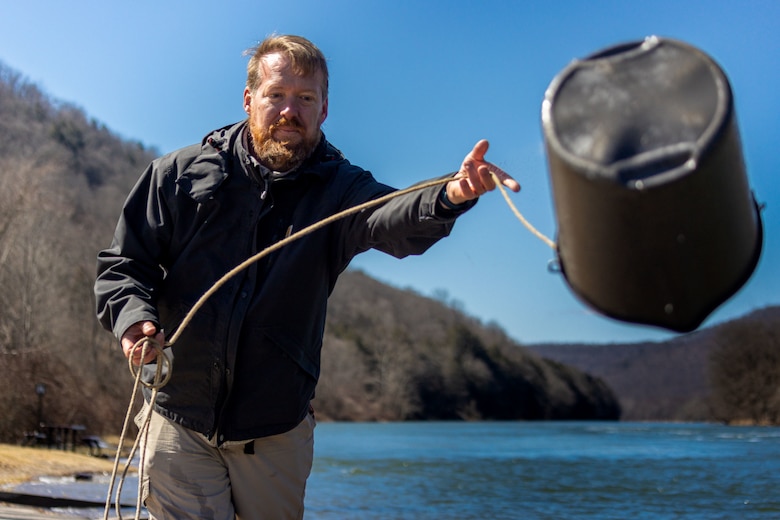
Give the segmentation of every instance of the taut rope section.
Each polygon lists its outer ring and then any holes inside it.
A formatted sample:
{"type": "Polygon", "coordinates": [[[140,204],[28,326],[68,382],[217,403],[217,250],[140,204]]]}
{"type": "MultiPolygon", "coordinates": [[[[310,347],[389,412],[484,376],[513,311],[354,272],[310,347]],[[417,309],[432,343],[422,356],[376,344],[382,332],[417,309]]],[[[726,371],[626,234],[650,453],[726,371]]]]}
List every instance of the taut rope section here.
{"type": "Polygon", "coordinates": [[[527,220],[517,208],[510,198],[506,190],[494,173],[492,171],[491,173],[496,184],[509,207],[521,223],[535,236],[555,251],[557,251],[557,246],[555,242],[540,232],[527,220]]]}
{"type": "MultiPolygon", "coordinates": [[[[313,224],[279,241],[241,263],[223,276],[195,303],[167,344],[169,346],[174,344],[199,309],[210,297],[234,276],[256,262],[273,252],[333,222],[348,216],[385,203],[393,199],[407,194],[462,178],[462,176],[454,176],[443,179],[438,179],[393,192],[389,194],[345,210],[313,224]]],[[[551,249],[556,249],[555,243],[535,229],[522,215],[512,202],[503,186],[495,173],[491,172],[494,180],[510,208],[521,222],[536,236],[546,243],[551,249]]]]}
{"type": "MultiPolygon", "coordinates": [[[[124,423],[117,450],[105,507],[103,520],[107,520],[121,453],[139,385],[143,385],[152,389],[149,405],[135,442],[128,457],[119,483],[115,502],[117,517],[121,520],[120,499],[123,482],[129,470],[132,459],[140,444],[141,440],[146,438],[152,409],[158,390],[166,384],[171,376],[171,361],[158,342],[151,337],[145,337],[138,341],[133,347],[128,357],[128,364],[135,381],[133,392],[124,423]],[[150,347],[157,351],[157,357],[162,360],[158,364],[153,382],[148,383],[141,380],[142,365],[136,368],[132,362],[133,354],[138,348],[142,349],[142,361],[150,347]]],[[[462,173],[454,176],[425,182],[386,195],[349,208],[317,222],[275,243],[233,268],[214,283],[212,287],[202,295],[190,310],[165,346],[170,347],[177,341],[196,313],[210,297],[236,275],[261,259],[295,241],[345,217],[385,203],[395,198],[417,191],[463,178],[462,173]]],[[[513,213],[528,230],[554,250],[556,250],[555,243],[537,230],[526,220],[513,203],[497,175],[491,171],[493,179],[513,213]]],[[[139,520],[141,507],[144,454],[142,450],[138,471],[138,494],[135,519],[139,520]]]]}

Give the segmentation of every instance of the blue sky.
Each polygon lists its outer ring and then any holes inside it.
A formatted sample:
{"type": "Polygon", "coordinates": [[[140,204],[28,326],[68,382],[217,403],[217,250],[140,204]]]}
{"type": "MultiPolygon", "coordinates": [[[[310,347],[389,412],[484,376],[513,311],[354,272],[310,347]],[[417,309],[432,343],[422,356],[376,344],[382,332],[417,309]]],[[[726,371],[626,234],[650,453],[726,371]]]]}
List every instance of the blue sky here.
{"type": "MultiPolygon", "coordinates": [[[[520,180],[524,190],[512,198],[522,212],[543,233],[554,238],[556,229],[540,122],[541,101],[548,84],[569,62],[609,46],[654,35],[682,40],[704,50],[720,64],[731,80],[750,184],[764,208],[765,242],[761,261],[749,283],[710,317],[705,326],[780,302],[778,216],[780,197],[777,144],[780,133],[780,37],[780,1],[569,1],[547,2],[473,1],[451,2],[343,0],[228,1],[47,2],[4,2],[0,19],[0,59],[53,97],[76,105],[120,135],[167,152],[196,141],[211,129],[244,118],[241,103],[246,61],[241,52],[270,33],[297,33],[312,39],[329,58],[331,78],[330,113],[323,130],[352,162],[372,171],[382,181],[400,187],[457,169],[463,157],[481,137],[492,142],[487,157],[520,180]]],[[[352,264],[381,280],[429,296],[444,296],[481,321],[497,323],[516,339],[526,343],[580,341],[596,343],[667,339],[674,335],[652,327],[624,324],[596,314],[574,296],[562,277],[546,270],[553,252],[517,223],[497,192],[486,196],[470,214],[460,220],[452,236],[423,256],[399,261],[374,252],[361,256],[352,264]]]]}

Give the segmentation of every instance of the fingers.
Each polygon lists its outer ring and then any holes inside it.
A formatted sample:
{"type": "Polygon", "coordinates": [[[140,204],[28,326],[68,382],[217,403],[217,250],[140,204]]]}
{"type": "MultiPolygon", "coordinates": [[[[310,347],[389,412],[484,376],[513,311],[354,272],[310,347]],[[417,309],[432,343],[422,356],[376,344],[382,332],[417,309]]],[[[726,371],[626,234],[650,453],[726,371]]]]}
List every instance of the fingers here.
{"type": "Polygon", "coordinates": [[[495,181],[491,173],[490,163],[480,164],[476,169],[476,175],[469,175],[469,182],[473,191],[475,192],[478,197],[489,191],[492,191],[496,186],[495,181]]]}
{"type": "Polygon", "coordinates": [[[474,199],[496,188],[496,179],[509,189],[515,192],[520,191],[520,184],[499,167],[485,160],[485,156],[489,147],[488,141],[483,139],[477,142],[465,158],[454,181],[447,186],[447,194],[449,199],[456,204],[474,199]]]}
{"type": "Polygon", "coordinates": [[[149,321],[147,321],[142,323],[142,331],[145,336],[154,336],[157,331],[155,324],[149,321]]]}
{"type": "Polygon", "coordinates": [[[472,199],[480,196],[486,192],[495,188],[495,184],[489,170],[488,165],[484,160],[484,156],[489,146],[487,140],[480,140],[474,147],[464,160],[459,171],[459,187],[461,192],[459,195],[466,199],[472,199]]]}
{"type": "Polygon", "coordinates": [[[514,192],[518,192],[522,189],[519,183],[507,173],[499,167],[489,162],[489,170],[498,178],[502,185],[506,187],[514,192]]]}
{"type": "Polygon", "coordinates": [[[479,168],[485,164],[484,157],[489,147],[488,141],[483,139],[476,143],[473,149],[465,158],[458,173],[466,180],[478,179],[479,175],[479,168]]]}
{"type": "Polygon", "coordinates": [[[488,150],[489,146],[489,141],[482,139],[476,143],[474,147],[470,153],[468,157],[472,157],[475,161],[484,161],[484,157],[488,150]]]}
{"type": "Polygon", "coordinates": [[[472,150],[465,158],[459,173],[468,184],[469,190],[463,191],[471,191],[472,195],[479,196],[494,189],[496,185],[493,175],[497,177],[502,185],[515,192],[520,192],[520,185],[511,176],[498,166],[485,160],[485,156],[489,147],[489,142],[483,139],[477,142],[472,150]]]}
{"type": "Polygon", "coordinates": [[[153,322],[148,321],[137,323],[131,326],[123,335],[121,339],[121,345],[126,358],[133,357],[132,361],[134,365],[153,362],[157,356],[157,349],[147,342],[140,343],[143,339],[148,338],[157,342],[159,346],[163,346],[165,341],[164,332],[158,331],[156,326],[153,322]]]}
{"type": "Polygon", "coordinates": [[[142,363],[148,363],[154,360],[156,356],[156,351],[149,345],[145,345],[139,342],[147,336],[145,336],[133,342],[123,342],[123,350],[126,358],[132,358],[133,365],[139,366],[142,363]]]}

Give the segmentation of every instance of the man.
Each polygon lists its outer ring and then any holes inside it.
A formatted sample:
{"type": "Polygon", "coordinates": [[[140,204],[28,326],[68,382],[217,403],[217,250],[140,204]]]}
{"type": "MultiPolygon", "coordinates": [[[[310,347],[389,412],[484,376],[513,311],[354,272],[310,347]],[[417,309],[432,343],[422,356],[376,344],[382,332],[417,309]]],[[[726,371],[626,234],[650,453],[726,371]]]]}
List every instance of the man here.
{"type": "MultiPolygon", "coordinates": [[[[171,347],[172,376],[155,400],[145,454],[144,500],[154,518],[302,518],[305,483],[312,465],[314,422],[310,402],[317,382],[327,299],[338,277],[355,255],[372,247],[399,257],[423,252],[450,232],[455,219],[495,185],[489,171],[492,167],[511,190],[520,190],[515,181],[483,160],[488,144],[481,140],[465,158],[459,171],[463,177],[393,199],[385,205],[344,218],[279,250],[246,269],[211,296],[171,347]]],[[[294,36],[272,36],[260,44],[251,55],[243,98],[247,120],[212,132],[202,142],[157,159],[147,168],[125,203],[111,247],[99,253],[96,287],[98,318],[119,338],[125,354],[141,364],[140,351],[131,347],[147,335],[164,344],[166,332],[174,331],[198,298],[227,271],[285,236],[342,210],[395,191],[351,164],[326,140],[320,129],[328,113],[328,71],[323,55],[309,40],[294,36]]],[[[143,361],[153,363],[156,353],[151,350],[143,361]]]]}

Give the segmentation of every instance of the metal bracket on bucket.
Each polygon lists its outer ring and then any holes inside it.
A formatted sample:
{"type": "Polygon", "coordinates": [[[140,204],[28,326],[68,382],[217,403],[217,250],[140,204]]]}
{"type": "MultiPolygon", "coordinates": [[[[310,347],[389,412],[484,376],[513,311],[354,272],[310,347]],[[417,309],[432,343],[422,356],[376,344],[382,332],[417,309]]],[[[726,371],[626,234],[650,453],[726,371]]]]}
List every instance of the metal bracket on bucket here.
{"type": "Polygon", "coordinates": [[[748,184],[730,86],[724,73],[712,59],[694,47],[678,41],[653,37],[641,41],[616,46],[570,64],[550,83],[542,107],[542,122],[558,227],[557,240],[559,268],[575,294],[602,314],[627,322],[653,325],[679,332],[692,331],[746,282],[759,260],[763,237],[760,213],[748,184]]]}

